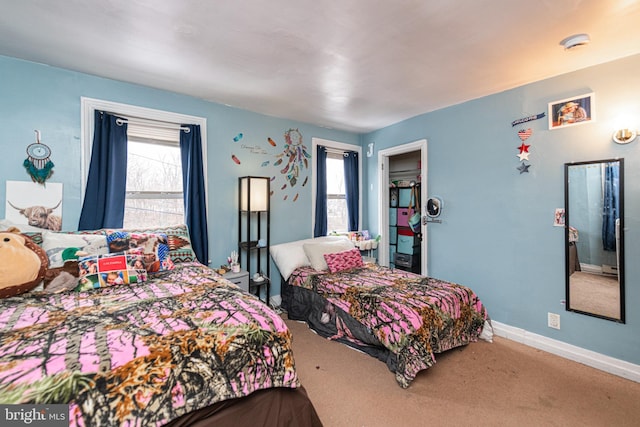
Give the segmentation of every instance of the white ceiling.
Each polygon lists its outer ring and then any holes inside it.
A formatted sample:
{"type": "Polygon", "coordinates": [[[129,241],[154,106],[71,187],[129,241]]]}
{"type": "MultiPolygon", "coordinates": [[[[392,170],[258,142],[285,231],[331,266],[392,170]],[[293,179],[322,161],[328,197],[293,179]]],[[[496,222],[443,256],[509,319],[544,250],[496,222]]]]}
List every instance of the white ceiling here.
{"type": "Polygon", "coordinates": [[[410,117],[536,81],[640,52],[640,5],[638,0],[232,0],[0,0],[0,54],[91,74],[172,91],[273,116],[307,122],[326,127],[358,132],[375,130],[410,117]],[[566,51],[558,43],[566,36],[588,32],[591,44],[566,51]]]}

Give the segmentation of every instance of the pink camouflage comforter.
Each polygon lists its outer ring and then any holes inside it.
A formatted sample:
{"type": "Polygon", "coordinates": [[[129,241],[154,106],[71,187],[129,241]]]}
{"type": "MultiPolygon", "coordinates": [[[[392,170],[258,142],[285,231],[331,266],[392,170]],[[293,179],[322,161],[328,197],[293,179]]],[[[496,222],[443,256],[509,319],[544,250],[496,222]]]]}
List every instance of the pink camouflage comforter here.
{"type": "Polygon", "coordinates": [[[300,385],[294,366],[290,333],[280,316],[253,296],[245,293],[210,269],[197,263],[176,264],[177,269],[159,274],[149,281],[131,286],[125,285],[82,292],[69,292],[58,294],[33,293],[0,300],[0,403],[70,403],[70,425],[162,425],[188,412],[225,400],[245,396],[257,390],[278,387],[296,388],[300,385]]]}
{"type": "Polygon", "coordinates": [[[306,321],[323,336],[343,341],[387,362],[390,369],[395,372],[397,382],[404,388],[408,387],[419,371],[429,368],[435,364],[435,354],[477,341],[489,315],[478,297],[470,288],[457,284],[368,263],[363,268],[355,268],[336,273],[319,272],[310,267],[299,268],[293,272],[288,281],[294,291],[291,298],[298,301],[288,301],[289,317],[306,321]],[[323,299],[307,298],[300,294],[300,289],[305,289],[319,295],[323,299]],[[382,357],[379,351],[371,351],[370,346],[383,346],[385,351],[382,357]],[[301,307],[301,304],[316,304],[316,309],[301,307]]]}

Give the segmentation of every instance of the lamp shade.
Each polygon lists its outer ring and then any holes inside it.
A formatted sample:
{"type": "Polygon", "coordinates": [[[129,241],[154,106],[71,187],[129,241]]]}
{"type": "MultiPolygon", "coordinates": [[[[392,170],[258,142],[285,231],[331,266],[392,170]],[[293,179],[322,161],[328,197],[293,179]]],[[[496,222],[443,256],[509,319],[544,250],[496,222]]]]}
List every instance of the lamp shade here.
{"type": "Polygon", "coordinates": [[[253,177],[249,176],[240,178],[240,209],[243,211],[250,211],[254,212],[259,211],[268,211],[269,189],[269,178],[265,177],[253,177]]]}

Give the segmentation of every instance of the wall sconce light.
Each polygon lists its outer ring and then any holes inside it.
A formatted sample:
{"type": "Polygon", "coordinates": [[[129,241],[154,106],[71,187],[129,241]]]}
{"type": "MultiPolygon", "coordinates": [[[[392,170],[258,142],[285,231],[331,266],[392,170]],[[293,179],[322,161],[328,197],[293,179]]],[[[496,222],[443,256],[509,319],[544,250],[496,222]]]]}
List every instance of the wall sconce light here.
{"type": "Polygon", "coordinates": [[[621,129],[614,132],[612,136],[613,141],[619,144],[626,144],[630,143],[636,139],[637,135],[637,131],[624,128],[626,129],[621,129]]]}

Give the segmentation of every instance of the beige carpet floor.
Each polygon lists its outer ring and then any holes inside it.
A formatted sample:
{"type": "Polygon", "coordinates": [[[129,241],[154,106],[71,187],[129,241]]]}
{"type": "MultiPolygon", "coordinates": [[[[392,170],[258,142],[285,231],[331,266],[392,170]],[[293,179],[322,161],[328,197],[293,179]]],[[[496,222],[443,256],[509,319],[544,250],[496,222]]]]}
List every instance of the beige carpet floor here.
{"type": "Polygon", "coordinates": [[[640,384],[595,369],[497,336],[492,343],[482,341],[438,355],[436,365],[420,373],[408,389],[402,389],[384,363],[372,357],[316,335],[304,323],[286,320],[293,335],[293,351],[300,379],[326,427],[357,426],[596,426],[640,426],[640,384]]]}

